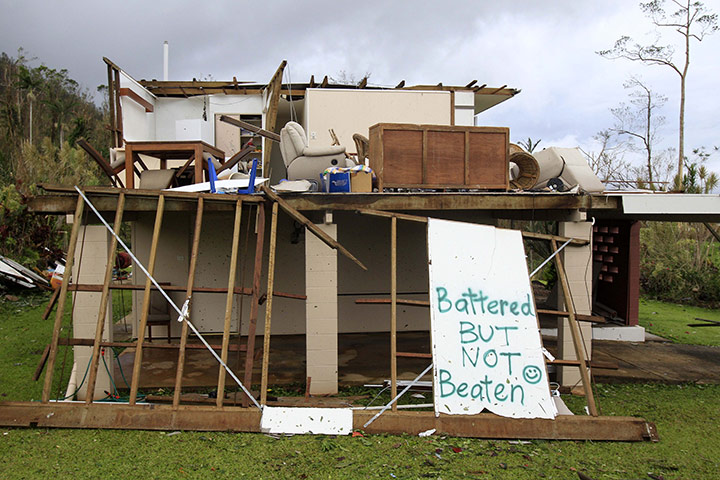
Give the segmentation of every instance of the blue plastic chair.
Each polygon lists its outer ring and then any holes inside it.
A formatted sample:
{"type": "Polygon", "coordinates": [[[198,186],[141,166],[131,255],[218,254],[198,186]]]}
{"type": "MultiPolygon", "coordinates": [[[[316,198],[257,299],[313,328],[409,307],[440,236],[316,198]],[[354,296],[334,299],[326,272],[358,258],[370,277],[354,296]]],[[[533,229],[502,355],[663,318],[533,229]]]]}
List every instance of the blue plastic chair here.
{"type": "Polygon", "coordinates": [[[244,188],[239,188],[236,194],[250,194],[254,193],[255,187],[256,172],[257,168],[258,159],[254,158],[250,173],[248,187],[244,188]]]}

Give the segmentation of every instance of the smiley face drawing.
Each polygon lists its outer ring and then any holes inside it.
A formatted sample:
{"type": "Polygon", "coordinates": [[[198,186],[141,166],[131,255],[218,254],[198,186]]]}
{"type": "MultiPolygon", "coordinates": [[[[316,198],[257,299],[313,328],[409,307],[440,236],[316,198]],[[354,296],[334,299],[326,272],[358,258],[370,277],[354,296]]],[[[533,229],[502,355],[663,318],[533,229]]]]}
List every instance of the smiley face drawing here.
{"type": "Polygon", "coordinates": [[[535,384],[539,383],[542,378],[542,371],[539,367],[532,365],[527,365],[523,370],[523,377],[526,382],[530,384],[535,384]]]}

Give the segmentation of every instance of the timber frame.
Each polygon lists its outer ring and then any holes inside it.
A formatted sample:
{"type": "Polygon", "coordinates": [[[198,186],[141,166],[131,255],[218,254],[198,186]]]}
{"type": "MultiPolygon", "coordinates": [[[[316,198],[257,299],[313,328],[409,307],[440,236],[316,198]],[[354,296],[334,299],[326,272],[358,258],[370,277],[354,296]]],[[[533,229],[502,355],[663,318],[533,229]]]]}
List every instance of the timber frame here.
{"type": "MultiPolygon", "coordinates": [[[[617,208],[605,198],[585,195],[538,195],[474,193],[457,194],[285,195],[281,197],[266,189],[260,194],[238,196],[197,193],[155,192],[87,186],[83,192],[105,218],[114,214],[116,232],[121,221],[141,212],[156,212],[149,267],[151,273],[163,212],[171,211],[196,212],[188,281],[186,286],[173,286],[173,290],[185,290],[188,299],[193,291],[203,291],[203,287],[194,285],[194,266],[204,211],[235,212],[231,267],[227,289],[212,289],[227,296],[222,345],[217,346],[225,360],[229,351],[246,352],[245,384],[249,384],[247,361],[252,367],[254,345],[230,345],[229,314],[234,294],[252,295],[254,306],[260,301],[260,275],[254,275],[251,289],[235,285],[234,281],[243,205],[261,212],[257,218],[264,222],[266,205],[271,205],[266,315],[263,341],[260,403],[265,405],[273,296],[286,296],[300,299],[304,296],[276,292],[273,286],[277,220],[280,208],[337,251],[355,261],[351,253],[330,238],[322,238],[311,223],[297,210],[354,210],[359,213],[389,217],[393,234],[397,231],[397,220],[422,221],[425,217],[377,210],[441,210],[445,208],[523,211],[531,204],[535,211],[617,208]]],[[[181,405],[182,372],[184,353],[189,347],[187,322],[183,322],[180,345],[147,344],[143,335],[132,346],[136,347],[136,366],[144,348],[178,348],[179,359],[172,405],[135,403],[140,372],[137,367],[133,373],[129,403],[105,403],[88,400],[77,402],[55,402],[50,400],[51,375],[46,375],[42,403],[16,402],[0,402],[0,425],[18,427],[94,428],[260,432],[261,411],[249,404],[247,396],[242,407],[225,405],[221,396],[211,405],[181,405]]],[[[435,428],[439,434],[471,437],[510,439],[601,440],[626,441],[659,440],[654,424],[638,418],[598,416],[592,401],[592,389],[586,388],[592,416],[558,416],[555,420],[513,419],[485,413],[471,416],[436,415],[432,412],[387,411],[364,430],[369,433],[415,434],[435,428]]],[[[51,372],[59,346],[78,344],[93,346],[91,382],[95,380],[99,348],[113,344],[101,341],[108,291],[112,288],[128,288],[112,285],[107,269],[104,285],[71,285],[66,274],[59,297],[52,343],[48,353],[47,372],[51,372]],[[72,290],[101,291],[103,295],[99,310],[96,338],[61,340],[59,334],[67,292],[72,290]]],[[[77,219],[81,219],[85,205],[80,196],[70,188],[45,186],[50,195],[33,198],[31,208],[34,212],[60,214],[74,211],[77,219]]],[[[359,429],[374,415],[372,411],[354,410],[353,415],[354,428],[359,429]]],[[[71,269],[81,221],[76,221],[73,228],[67,262],[71,269]]],[[[393,381],[396,390],[395,358],[409,355],[393,348],[393,381]]],[[[148,306],[144,300],[139,330],[143,332],[148,306]]],[[[262,269],[262,252],[254,257],[256,273],[262,269]]],[[[218,384],[219,390],[225,386],[225,371],[220,369],[218,384]]],[[[573,320],[574,314],[568,303],[565,314],[573,320]]],[[[251,311],[250,326],[257,317],[257,308],[251,311]]],[[[108,257],[108,269],[114,262],[114,252],[108,257]]],[[[152,288],[149,278],[144,287],[146,294],[152,288]]],[[[266,228],[258,224],[258,238],[266,228]]],[[[542,237],[553,242],[567,239],[542,237]]],[[[394,294],[391,303],[400,303],[394,294]]]]}

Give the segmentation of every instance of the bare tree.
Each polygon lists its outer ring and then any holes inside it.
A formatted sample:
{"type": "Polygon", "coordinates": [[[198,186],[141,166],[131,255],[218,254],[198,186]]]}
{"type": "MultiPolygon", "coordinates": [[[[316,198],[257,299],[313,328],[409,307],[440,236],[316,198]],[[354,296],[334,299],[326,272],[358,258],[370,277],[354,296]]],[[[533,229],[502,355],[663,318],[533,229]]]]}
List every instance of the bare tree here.
{"type": "Polygon", "coordinates": [[[638,180],[646,179],[651,189],[655,189],[655,183],[666,181],[669,171],[670,163],[669,156],[671,149],[655,152],[655,146],[659,140],[657,128],[665,123],[665,118],[656,113],[664,104],[668,100],[665,96],[658,94],[636,77],[631,77],[623,86],[627,89],[633,89],[629,95],[630,99],[629,104],[622,103],[611,111],[616,121],[611,131],[620,136],[628,138],[627,147],[633,151],[642,152],[645,157],[645,167],[637,169],[638,180]]]}
{"type": "Polygon", "coordinates": [[[356,73],[348,72],[344,70],[340,70],[335,76],[330,76],[329,81],[334,84],[347,85],[354,85],[359,86],[364,83],[366,84],[371,75],[371,71],[367,71],[360,77],[357,76],[356,73]]]}
{"type": "Polygon", "coordinates": [[[591,168],[604,184],[612,184],[618,187],[633,187],[636,183],[633,177],[634,173],[631,164],[624,159],[624,153],[627,148],[627,143],[616,141],[617,136],[609,129],[598,132],[593,138],[598,144],[600,150],[587,152],[582,150],[591,168]]]}
{"type": "Polygon", "coordinates": [[[622,58],[651,65],[662,65],[670,68],[680,76],[680,103],[679,126],[678,165],[677,179],[683,178],[684,147],[685,100],[686,92],[686,83],[690,60],[690,52],[691,40],[702,41],[705,36],[718,30],[718,14],[709,13],[702,2],[689,0],[670,0],[678,8],[675,12],[668,14],[665,9],[663,0],[654,0],[647,3],[641,3],[640,6],[656,27],[672,28],[682,36],[684,41],[684,58],[681,62],[675,61],[674,48],[670,45],[641,45],[632,41],[629,36],[624,36],[617,40],[612,49],[595,52],[604,57],[611,59],[622,58]]]}

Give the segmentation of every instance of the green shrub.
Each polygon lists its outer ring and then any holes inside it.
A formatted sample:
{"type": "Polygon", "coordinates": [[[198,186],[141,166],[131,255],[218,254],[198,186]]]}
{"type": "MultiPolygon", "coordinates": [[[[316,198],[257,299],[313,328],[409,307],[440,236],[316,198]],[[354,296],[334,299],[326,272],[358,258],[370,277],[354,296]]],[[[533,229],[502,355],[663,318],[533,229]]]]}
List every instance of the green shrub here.
{"type": "Polygon", "coordinates": [[[36,215],[29,213],[26,202],[26,198],[18,191],[14,185],[0,187],[0,255],[6,256],[29,267],[36,266],[43,267],[41,260],[53,258],[59,258],[64,237],[62,229],[55,217],[36,215]]]}
{"type": "Polygon", "coordinates": [[[702,224],[694,224],[667,222],[650,222],[642,229],[640,236],[641,245],[640,274],[641,287],[646,295],[657,299],[674,302],[698,304],[714,304],[720,302],[720,270],[716,262],[717,254],[717,245],[711,241],[710,235],[702,224]]]}

